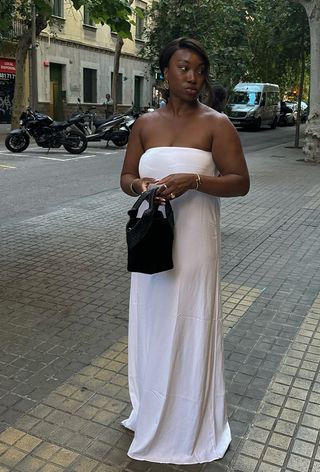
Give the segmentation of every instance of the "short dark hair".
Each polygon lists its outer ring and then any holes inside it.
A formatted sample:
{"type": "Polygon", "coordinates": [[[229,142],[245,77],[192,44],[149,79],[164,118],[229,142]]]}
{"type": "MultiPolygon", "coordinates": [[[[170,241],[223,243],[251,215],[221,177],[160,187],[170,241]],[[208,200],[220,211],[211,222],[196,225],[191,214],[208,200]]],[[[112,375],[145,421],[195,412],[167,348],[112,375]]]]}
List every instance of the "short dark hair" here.
{"type": "Polygon", "coordinates": [[[171,41],[161,50],[159,58],[159,64],[162,75],[164,75],[164,70],[169,64],[171,58],[175,52],[181,49],[189,49],[193,51],[198,54],[203,61],[205,69],[204,68],[205,76],[205,86],[208,96],[210,97],[212,96],[211,87],[209,81],[209,76],[210,64],[209,59],[205,50],[201,43],[195,39],[185,37],[181,37],[171,41]]]}

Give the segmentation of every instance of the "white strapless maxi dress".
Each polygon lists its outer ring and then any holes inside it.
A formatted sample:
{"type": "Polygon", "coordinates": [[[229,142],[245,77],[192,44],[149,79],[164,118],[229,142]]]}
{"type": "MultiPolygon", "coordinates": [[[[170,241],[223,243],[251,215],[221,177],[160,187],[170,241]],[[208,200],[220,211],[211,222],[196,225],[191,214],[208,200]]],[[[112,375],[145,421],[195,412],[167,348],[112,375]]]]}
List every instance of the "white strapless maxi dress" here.
{"type": "MultiPolygon", "coordinates": [[[[134,459],[160,463],[189,464],[209,462],[223,457],[231,440],[231,435],[226,413],[223,367],[223,331],[222,326],[219,269],[220,243],[219,212],[220,205],[218,198],[196,191],[191,190],[172,201],[175,221],[175,230],[173,256],[175,269],[152,275],[132,273],[129,315],[129,391],[133,409],[129,418],[122,424],[136,433],[127,454],[134,459]]],[[[199,149],[178,147],[156,147],[147,150],[141,157],[139,169],[140,177],[152,177],[159,179],[169,174],[182,172],[215,175],[216,171],[211,153],[199,149]]]]}

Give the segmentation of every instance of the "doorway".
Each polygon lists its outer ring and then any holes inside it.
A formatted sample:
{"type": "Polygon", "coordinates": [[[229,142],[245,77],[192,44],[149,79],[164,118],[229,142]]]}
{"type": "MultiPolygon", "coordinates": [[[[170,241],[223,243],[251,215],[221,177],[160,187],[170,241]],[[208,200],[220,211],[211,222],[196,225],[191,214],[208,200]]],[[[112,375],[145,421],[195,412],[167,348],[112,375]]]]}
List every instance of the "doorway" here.
{"type": "Polygon", "coordinates": [[[134,106],[137,111],[140,111],[141,107],[142,90],[143,84],[143,77],[137,76],[135,76],[134,79],[134,106]]]}
{"type": "Polygon", "coordinates": [[[62,90],[62,69],[63,65],[54,63],[50,63],[50,114],[53,119],[58,120],[63,120],[63,111],[62,90]]]}

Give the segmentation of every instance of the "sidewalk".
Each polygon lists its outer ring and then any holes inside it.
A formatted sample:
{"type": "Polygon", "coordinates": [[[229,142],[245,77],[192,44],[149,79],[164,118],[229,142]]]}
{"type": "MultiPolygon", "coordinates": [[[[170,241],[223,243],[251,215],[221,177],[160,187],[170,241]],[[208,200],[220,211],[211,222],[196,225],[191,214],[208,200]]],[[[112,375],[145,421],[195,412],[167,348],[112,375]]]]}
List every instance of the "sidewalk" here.
{"type": "Polygon", "coordinates": [[[283,471],[320,472],[320,384],[319,365],[320,343],[320,166],[304,163],[301,150],[279,146],[247,155],[252,182],[250,193],[244,198],[224,199],[222,205],[222,249],[223,309],[225,332],[225,373],[228,396],[228,411],[233,438],[230,450],[222,460],[210,464],[179,466],[146,463],[130,460],[126,454],[132,436],[119,425],[130,410],[127,388],[127,309],[129,282],[125,261],[124,224],[131,199],[118,190],[83,199],[53,212],[0,228],[0,471],[79,472],[278,472],[283,471]]]}

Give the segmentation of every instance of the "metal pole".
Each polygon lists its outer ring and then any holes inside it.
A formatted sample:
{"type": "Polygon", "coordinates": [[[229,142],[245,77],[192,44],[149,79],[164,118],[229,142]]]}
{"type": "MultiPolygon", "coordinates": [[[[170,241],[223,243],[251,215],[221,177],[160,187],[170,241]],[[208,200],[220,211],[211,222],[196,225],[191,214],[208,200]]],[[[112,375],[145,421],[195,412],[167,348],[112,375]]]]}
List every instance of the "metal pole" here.
{"type": "Polygon", "coordinates": [[[37,76],[37,55],[36,32],[36,9],[35,0],[30,0],[32,1],[31,8],[32,22],[31,26],[32,30],[32,51],[31,62],[32,66],[31,71],[31,92],[32,100],[31,102],[33,111],[37,110],[38,104],[37,76]]]}

